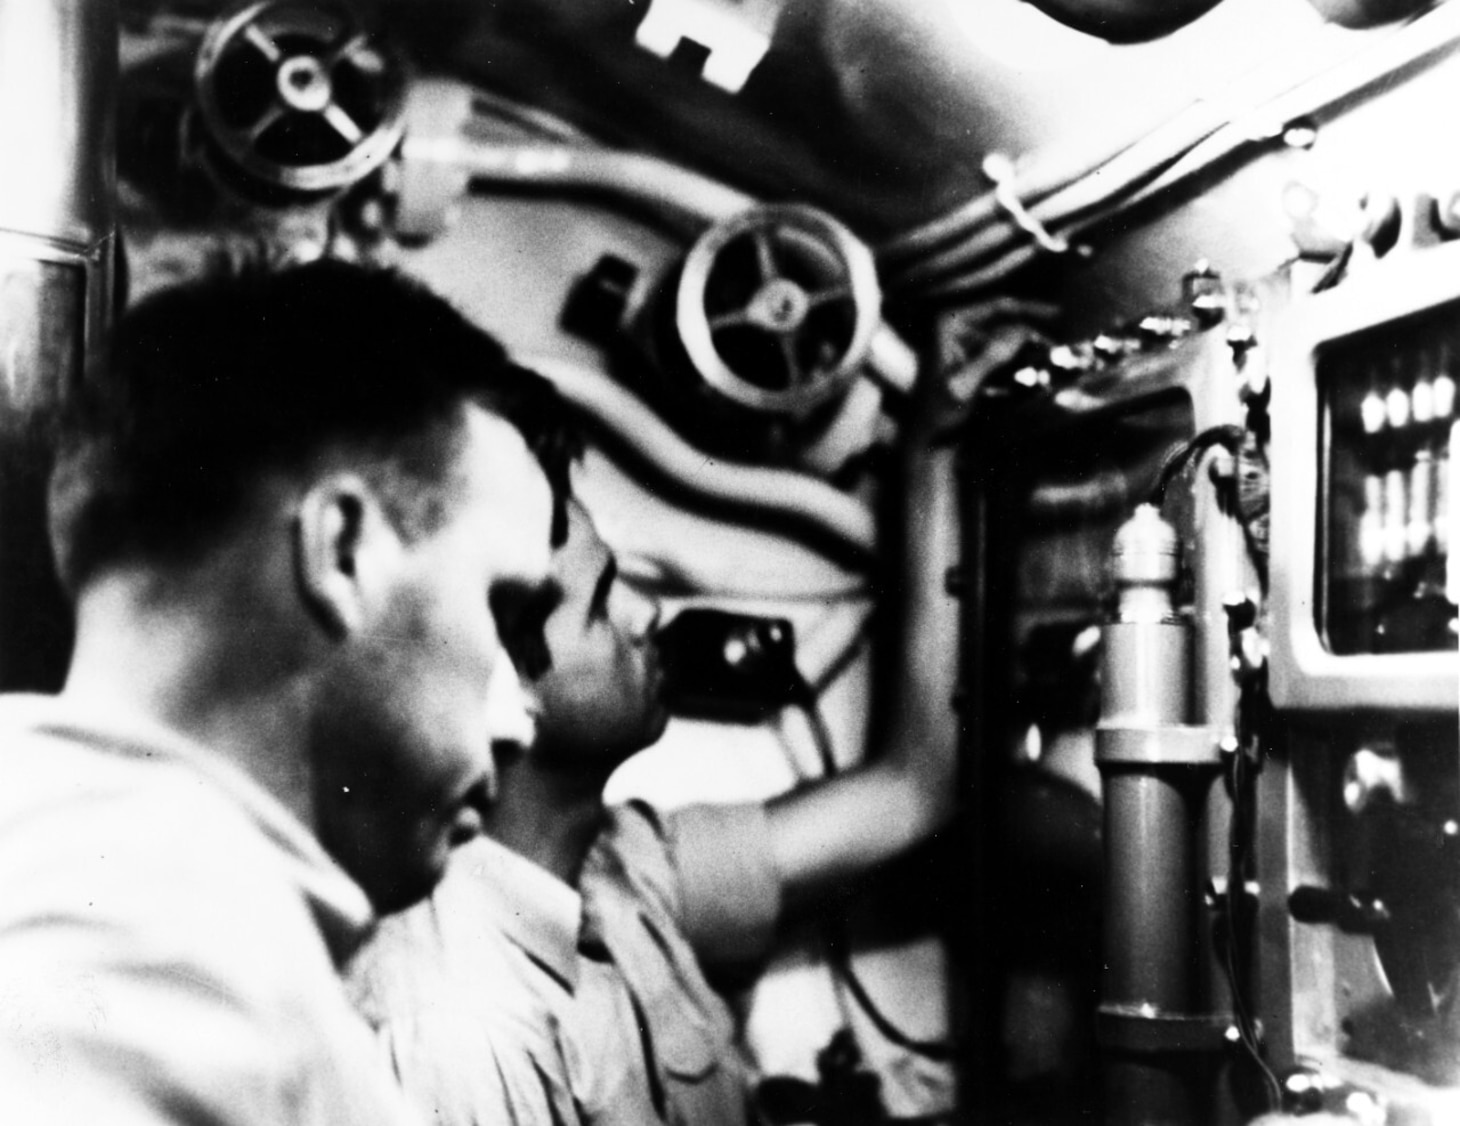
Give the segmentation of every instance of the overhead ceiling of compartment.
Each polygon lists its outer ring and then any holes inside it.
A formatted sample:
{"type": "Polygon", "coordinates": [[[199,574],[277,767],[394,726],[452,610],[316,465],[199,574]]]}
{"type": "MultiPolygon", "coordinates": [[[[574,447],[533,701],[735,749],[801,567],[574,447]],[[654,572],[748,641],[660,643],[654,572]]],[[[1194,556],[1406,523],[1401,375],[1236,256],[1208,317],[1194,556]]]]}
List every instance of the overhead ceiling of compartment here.
{"type": "MultiPolygon", "coordinates": [[[[739,92],[729,92],[704,79],[683,57],[665,59],[636,43],[636,32],[650,19],[704,27],[704,14],[754,7],[738,0],[358,0],[356,6],[382,23],[425,71],[448,72],[552,111],[605,141],[647,149],[718,176],[765,198],[793,198],[824,205],[874,239],[926,219],[988,187],[980,166],[990,151],[1027,162],[1051,152],[1099,157],[1145,133],[1192,101],[1243,80],[1244,74],[1312,49],[1325,17],[1310,0],[1224,0],[1195,19],[1213,0],[1164,4],[1191,22],[1146,42],[1112,43],[1064,24],[1024,0],[762,0],[759,7],[767,48],[739,92]]],[[[163,12],[201,19],[234,6],[221,0],[123,0],[123,13],[135,22],[163,12]]],[[[1151,8],[1137,0],[1040,0],[1059,15],[1089,10],[1087,22],[1100,27],[1101,13],[1151,8]]],[[[1370,7],[1415,7],[1396,0],[1370,7]]]]}
{"type": "MultiPolygon", "coordinates": [[[[349,4],[399,45],[420,73],[448,75],[551,116],[598,141],[663,157],[765,200],[812,203],[840,218],[874,247],[892,315],[986,295],[1019,272],[1016,288],[1059,294],[1065,308],[1099,320],[1170,299],[1171,278],[1210,256],[1245,277],[1263,274],[1293,252],[1272,177],[1234,176],[1283,146],[1289,122],[1324,107],[1391,88],[1392,66],[1365,64],[1392,39],[1434,56],[1458,42],[1455,0],[318,0],[349,4]],[[725,42],[749,75],[727,89],[713,81],[725,42]],[[700,52],[642,46],[650,28],[666,26],[700,52]],[[1136,270],[1117,244],[1148,227],[1136,270]],[[1124,11],[1119,43],[1069,25],[1104,27],[1124,11]],[[1060,244],[1097,255],[1042,253],[1060,244]],[[1000,166],[1009,178],[998,192],[990,175],[1000,166]],[[1435,9],[1411,30],[1406,17],[1435,9]],[[1143,10],[1161,19],[1131,24],[1143,10]]],[[[239,5],[226,0],[118,0],[134,42],[165,26],[196,33],[239,5]]]]}

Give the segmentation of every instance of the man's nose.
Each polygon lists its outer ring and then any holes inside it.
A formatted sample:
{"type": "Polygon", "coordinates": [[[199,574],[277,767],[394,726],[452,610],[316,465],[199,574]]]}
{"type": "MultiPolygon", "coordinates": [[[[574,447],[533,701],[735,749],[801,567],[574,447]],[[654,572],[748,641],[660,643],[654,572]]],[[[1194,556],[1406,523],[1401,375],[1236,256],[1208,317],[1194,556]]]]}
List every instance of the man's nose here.
{"type": "Polygon", "coordinates": [[[635,637],[642,641],[652,640],[658,632],[660,616],[660,606],[658,600],[648,595],[633,591],[629,594],[633,601],[631,627],[635,637]]]}
{"type": "Polygon", "coordinates": [[[488,684],[486,708],[487,734],[492,743],[507,742],[529,749],[535,739],[538,708],[535,699],[524,687],[513,663],[503,654],[492,674],[488,684]]]}

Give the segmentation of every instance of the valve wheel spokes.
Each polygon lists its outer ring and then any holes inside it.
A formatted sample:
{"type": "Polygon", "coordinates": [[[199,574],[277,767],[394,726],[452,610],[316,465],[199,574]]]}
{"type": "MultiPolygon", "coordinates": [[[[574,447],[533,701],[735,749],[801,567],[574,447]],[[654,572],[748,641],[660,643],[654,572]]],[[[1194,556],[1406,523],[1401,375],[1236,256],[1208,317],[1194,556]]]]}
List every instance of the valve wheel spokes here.
{"type": "Polygon", "coordinates": [[[803,371],[796,353],[794,333],[790,332],[777,333],[778,342],[787,373],[787,386],[794,387],[805,385],[807,381],[807,373],[803,371]]]}
{"type": "Polygon", "coordinates": [[[244,131],[244,135],[252,142],[257,142],[267,130],[283,118],[290,109],[281,101],[275,98],[266,106],[262,115],[244,131]]]}
{"type": "Polygon", "coordinates": [[[338,46],[331,48],[326,55],[323,61],[326,68],[332,69],[341,62],[351,58],[369,46],[369,38],[364,32],[355,31],[346,34],[338,46]]]}
{"type": "Polygon", "coordinates": [[[679,275],[675,321],[688,357],[702,381],[731,401],[756,411],[791,418],[804,418],[844,390],[862,365],[879,322],[881,298],[871,251],[835,219],[811,207],[787,204],[758,206],[726,219],[706,232],[691,250],[679,275]]]}
{"type": "Polygon", "coordinates": [[[215,22],[200,47],[194,72],[199,114],[210,144],[206,154],[221,173],[244,176],[252,185],[312,195],[336,191],[357,182],[391,156],[403,133],[406,71],[403,58],[376,39],[345,0],[259,0],[215,22]]]}
{"type": "Polygon", "coordinates": [[[741,307],[719,313],[709,318],[710,328],[716,332],[727,328],[748,327],[752,326],[754,322],[747,307],[741,307]]]}
{"type": "Polygon", "coordinates": [[[244,28],[244,38],[261,53],[270,64],[277,66],[284,60],[284,55],[270,37],[255,23],[251,22],[244,28]]]}
{"type": "Polygon", "coordinates": [[[840,284],[831,287],[810,291],[805,294],[810,307],[814,308],[831,303],[855,300],[850,284],[840,284]]]}
{"type": "Polygon", "coordinates": [[[365,139],[366,134],[336,101],[332,100],[322,111],[322,116],[343,139],[354,147],[365,139]]]}
{"type": "Polygon", "coordinates": [[[753,230],[752,239],[756,254],[756,258],[763,284],[771,281],[780,276],[775,260],[769,236],[766,230],[762,228],[753,230]]]}

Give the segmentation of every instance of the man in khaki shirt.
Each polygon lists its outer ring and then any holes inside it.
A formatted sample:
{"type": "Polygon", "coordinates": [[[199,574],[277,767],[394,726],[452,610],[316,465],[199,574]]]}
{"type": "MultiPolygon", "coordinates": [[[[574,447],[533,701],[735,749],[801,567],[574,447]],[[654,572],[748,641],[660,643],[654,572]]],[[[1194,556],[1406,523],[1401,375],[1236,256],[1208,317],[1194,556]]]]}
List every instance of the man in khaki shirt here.
{"type": "Polygon", "coordinates": [[[933,833],[950,816],[957,721],[951,706],[958,668],[958,613],[945,588],[946,570],[958,560],[954,449],[943,440],[959,409],[941,382],[922,388],[903,443],[903,521],[892,538],[899,567],[894,581],[903,640],[879,737],[865,767],[761,805],[698,807],[663,816],[641,804],[605,810],[601,792],[612,770],[660,735],[668,717],[662,702],[655,605],[618,581],[614,560],[583,508],[572,505],[568,537],[553,563],[562,598],[547,620],[545,671],[532,685],[541,705],[538,740],[529,754],[504,757],[500,797],[487,812],[485,837],[457,851],[446,879],[427,902],[386,923],[351,968],[352,989],[363,1012],[381,1033],[405,1087],[442,1126],[672,1123],[739,1126],[755,1117],[729,1011],[705,979],[700,963],[763,952],[783,909],[869,869],[933,833]]]}
{"type": "Polygon", "coordinates": [[[392,275],[327,261],[283,272],[214,279],[149,297],[119,323],[106,370],[93,372],[68,401],[50,496],[59,574],[75,600],[77,641],[61,695],[0,700],[0,1064],[21,1077],[13,1097],[47,1101],[67,1121],[268,1126],[399,1124],[415,1120],[344,994],[336,972],[381,913],[424,897],[442,874],[449,848],[477,833],[494,780],[488,740],[531,736],[524,708],[491,709],[517,677],[501,647],[538,633],[548,578],[553,492],[529,445],[549,448],[559,405],[549,389],[437,297],[392,275]]]}

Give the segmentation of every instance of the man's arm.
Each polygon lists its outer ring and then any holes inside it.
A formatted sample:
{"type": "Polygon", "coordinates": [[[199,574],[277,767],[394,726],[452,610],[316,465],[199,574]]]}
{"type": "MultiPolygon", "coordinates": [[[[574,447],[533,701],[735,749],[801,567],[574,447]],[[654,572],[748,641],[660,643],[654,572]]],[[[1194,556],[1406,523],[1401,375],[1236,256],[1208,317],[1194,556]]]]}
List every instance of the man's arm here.
{"type": "Polygon", "coordinates": [[[969,413],[980,386],[990,374],[1013,363],[1032,341],[1043,339],[1029,322],[1049,319],[1055,310],[1032,302],[996,302],[945,322],[937,367],[918,380],[901,449],[903,509],[896,550],[897,644],[883,715],[864,767],[777,798],[768,803],[769,847],[779,876],[783,900],[793,904],[893,857],[934,833],[953,816],[960,723],[952,704],[960,670],[960,608],[947,585],[948,570],[961,562],[955,444],[949,441],[969,413]]]}
{"type": "Polygon", "coordinates": [[[769,846],[786,901],[793,902],[889,859],[929,836],[950,819],[955,805],[954,778],[960,725],[952,704],[959,668],[959,606],[947,590],[947,570],[959,562],[960,521],[954,468],[957,450],[945,442],[941,445],[929,410],[919,404],[902,447],[903,514],[896,548],[899,564],[893,578],[898,601],[898,648],[892,664],[891,696],[867,765],[821,783],[796,790],[768,802],[769,846]]]}

